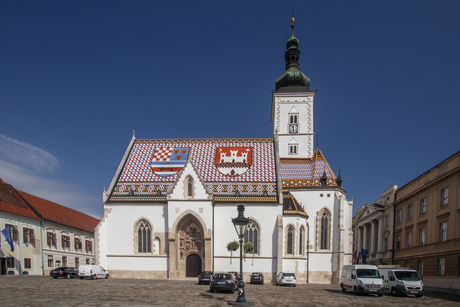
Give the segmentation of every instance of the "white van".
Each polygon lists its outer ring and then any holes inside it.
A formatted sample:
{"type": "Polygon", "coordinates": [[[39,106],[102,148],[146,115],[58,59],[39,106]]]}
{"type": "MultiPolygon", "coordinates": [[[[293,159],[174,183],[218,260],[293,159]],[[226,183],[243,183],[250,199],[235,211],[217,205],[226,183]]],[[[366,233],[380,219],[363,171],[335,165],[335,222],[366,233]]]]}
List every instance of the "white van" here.
{"type": "Polygon", "coordinates": [[[80,265],[78,272],[80,279],[86,278],[86,277],[94,279],[101,278],[105,278],[105,279],[109,278],[109,273],[102,267],[98,265],[80,265]]]}
{"type": "Polygon", "coordinates": [[[369,294],[377,294],[378,296],[382,296],[384,292],[383,282],[378,269],[375,265],[359,264],[352,265],[344,265],[342,269],[340,286],[343,293],[347,290],[353,291],[356,294],[364,293],[369,294]]]}
{"type": "Polygon", "coordinates": [[[417,297],[422,297],[425,291],[423,282],[417,271],[408,269],[399,268],[395,269],[391,268],[379,268],[379,271],[382,277],[385,290],[385,292],[391,293],[393,295],[406,295],[411,294],[417,297]]]}

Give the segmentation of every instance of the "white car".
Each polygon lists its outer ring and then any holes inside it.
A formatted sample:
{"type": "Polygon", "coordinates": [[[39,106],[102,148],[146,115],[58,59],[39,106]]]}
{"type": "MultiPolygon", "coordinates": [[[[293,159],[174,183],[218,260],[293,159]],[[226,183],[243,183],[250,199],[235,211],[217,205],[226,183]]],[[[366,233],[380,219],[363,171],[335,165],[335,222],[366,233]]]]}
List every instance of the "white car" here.
{"type": "Polygon", "coordinates": [[[296,284],[296,278],[294,273],[284,272],[280,272],[277,277],[277,284],[281,286],[282,285],[293,285],[295,288],[296,284]]]}
{"type": "Polygon", "coordinates": [[[102,267],[98,265],[80,265],[78,272],[80,279],[87,278],[95,279],[100,278],[105,278],[105,279],[109,278],[109,273],[102,267]]]}

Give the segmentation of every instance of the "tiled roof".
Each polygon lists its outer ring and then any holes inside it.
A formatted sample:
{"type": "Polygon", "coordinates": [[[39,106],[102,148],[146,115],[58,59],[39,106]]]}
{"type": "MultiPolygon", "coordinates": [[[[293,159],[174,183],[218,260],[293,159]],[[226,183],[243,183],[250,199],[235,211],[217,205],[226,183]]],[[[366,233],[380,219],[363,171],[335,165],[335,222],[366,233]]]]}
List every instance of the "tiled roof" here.
{"type": "Polygon", "coordinates": [[[286,215],[300,215],[308,217],[308,215],[293,195],[287,191],[283,191],[283,214],[286,215]]]}
{"type": "Polygon", "coordinates": [[[27,193],[22,191],[18,191],[26,200],[29,204],[35,208],[42,216],[46,220],[86,231],[90,232],[94,232],[94,230],[98,224],[99,220],[83,213],[75,210],[44,199],[27,193]]]}
{"type": "Polygon", "coordinates": [[[111,192],[111,200],[120,200],[120,196],[134,196],[157,201],[159,189],[162,193],[170,191],[174,183],[178,178],[181,169],[187,160],[191,160],[208,192],[218,197],[226,197],[234,195],[246,197],[267,196],[271,199],[276,196],[276,178],[273,139],[178,139],[174,140],[135,140],[116,183],[111,192]]]}
{"type": "Polygon", "coordinates": [[[327,186],[337,186],[336,177],[322,153],[319,149],[316,149],[311,158],[280,158],[280,169],[282,184],[283,187],[291,187],[314,186],[321,186],[321,179],[325,171],[327,178],[327,186]]]}
{"type": "Polygon", "coordinates": [[[40,220],[40,219],[34,211],[27,206],[27,205],[18,194],[18,193],[11,185],[4,182],[0,179],[0,211],[8,212],[9,213],[40,220]]]}

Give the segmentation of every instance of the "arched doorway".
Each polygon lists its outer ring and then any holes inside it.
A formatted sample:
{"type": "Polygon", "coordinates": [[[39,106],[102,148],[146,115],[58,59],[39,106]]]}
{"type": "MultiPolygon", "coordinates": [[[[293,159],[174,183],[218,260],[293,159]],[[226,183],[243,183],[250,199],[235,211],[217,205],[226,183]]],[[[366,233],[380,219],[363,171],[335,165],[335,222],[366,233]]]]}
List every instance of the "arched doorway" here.
{"type": "Polygon", "coordinates": [[[196,254],[191,254],[187,257],[186,262],[186,277],[196,277],[201,273],[202,269],[202,260],[200,256],[196,254]]]}

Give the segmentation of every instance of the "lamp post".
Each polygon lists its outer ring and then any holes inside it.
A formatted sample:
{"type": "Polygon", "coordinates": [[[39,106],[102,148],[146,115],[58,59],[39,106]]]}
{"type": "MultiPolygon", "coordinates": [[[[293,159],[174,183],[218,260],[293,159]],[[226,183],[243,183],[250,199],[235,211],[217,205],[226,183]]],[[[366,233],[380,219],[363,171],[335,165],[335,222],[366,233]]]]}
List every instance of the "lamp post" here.
{"type": "Polygon", "coordinates": [[[245,287],[243,279],[243,238],[245,234],[247,226],[249,222],[249,218],[245,218],[244,215],[245,206],[241,204],[237,206],[238,216],[237,218],[232,218],[232,222],[234,225],[236,231],[239,238],[240,248],[240,272],[238,286],[238,297],[236,302],[229,302],[229,305],[244,305],[246,306],[254,304],[250,302],[246,302],[244,291],[244,287],[245,287]]]}

